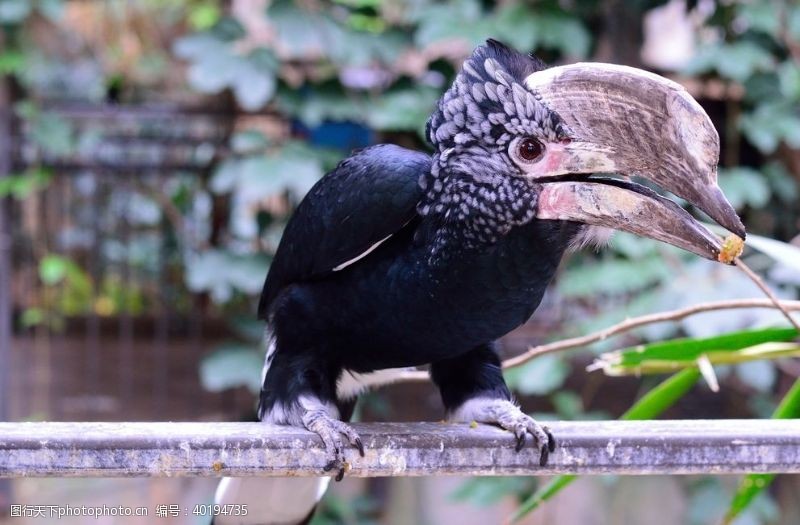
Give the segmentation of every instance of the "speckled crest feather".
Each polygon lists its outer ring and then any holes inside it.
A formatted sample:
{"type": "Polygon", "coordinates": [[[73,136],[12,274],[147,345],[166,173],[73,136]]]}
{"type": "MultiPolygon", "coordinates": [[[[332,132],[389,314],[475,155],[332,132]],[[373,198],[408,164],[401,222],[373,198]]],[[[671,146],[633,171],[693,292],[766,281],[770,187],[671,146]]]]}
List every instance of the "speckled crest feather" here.
{"type": "Polygon", "coordinates": [[[486,45],[480,46],[464,63],[452,86],[439,101],[438,107],[428,121],[427,136],[436,149],[430,173],[425,174],[419,182],[426,193],[417,210],[422,216],[439,215],[443,225],[435,242],[434,254],[457,232],[457,242],[466,247],[494,242],[515,226],[527,223],[534,217],[536,196],[530,183],[514,176],[521,172],[507,154],[508,145],[515,137],[532,136],[543,142],[557,141],[569,136],[569,131],[558,115],[550,110],[536,95],[524,86],[524,79],[529,75],[546,67],[538,59],[518,52],[494,40],[489,40],[486,45]],[[448,229],[447,223],[458,223],[460,227],[448,229]]]}
{"type": "Polygon", "coordinates": [[[538,59],[517,52],[492,39],[487,44],[479,47],[464,63],[452,86],[440,99],[437,110],[431,116],[427,125],[427,137],[440,153],[452,148],[467,147],[478,143],[486,147],[502,147],[515,136],[527,134],[537,136],[545,140],[556,140],[569,132],[558,115],[548,109],[536,95],[524,86],[524,79],[529,75],[545,67],[538,59]]]}

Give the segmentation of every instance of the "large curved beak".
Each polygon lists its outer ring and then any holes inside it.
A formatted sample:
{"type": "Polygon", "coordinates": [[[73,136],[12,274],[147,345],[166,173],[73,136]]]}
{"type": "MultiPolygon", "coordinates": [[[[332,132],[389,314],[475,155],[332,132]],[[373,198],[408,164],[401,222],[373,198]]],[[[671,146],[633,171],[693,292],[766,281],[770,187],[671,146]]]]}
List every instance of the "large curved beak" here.
{"type": "Polygon", "coordinates": [[[641,177],[691,203],[734,234],[745,238],[745,227],[717,184],[717,166],[719,155],[719,137],[708,116],[698,103],[677,83],[645,71],[624,66],[595,63],[579,63],[545,70],[530,75],[526,80],[527,87],[551,110],[558,114],[568,129],[571,141],[555,146],[541,179],[543,190],[540,196],[539,218],[571,220],[621,229],[676,245],[710,259],[717,259],[720,241],[677,205],[632,183],[611,185],[606,181],[579,178],[574,175],[608,172],[641,177]],[[572,175],[566,182],[557,178],[548,183],[547,176],[572,175]]]}

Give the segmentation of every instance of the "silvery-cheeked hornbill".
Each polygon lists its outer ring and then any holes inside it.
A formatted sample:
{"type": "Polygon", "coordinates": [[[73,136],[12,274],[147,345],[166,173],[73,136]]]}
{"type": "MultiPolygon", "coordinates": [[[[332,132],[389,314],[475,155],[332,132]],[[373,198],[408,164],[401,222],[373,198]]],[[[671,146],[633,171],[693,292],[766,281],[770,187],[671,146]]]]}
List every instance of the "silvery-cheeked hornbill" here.
{"type": "MultiPolygon", "coordinates": [[[[428,364],[450,420],[494,423],[514,433],[521,448],[529,432],[544,465],[555,444],[549,432],[517,407],[503,379],[494,341],[526,321],[535,311],[565,252],[606,238],[613,228],[666,242],[713,260],[719,255],[720,242],[678,205],[628,178],[638,176],[687,201],[742,238],[745,228],[716,184],[719,138],[706,113],[682,87],[659,76],[628,67],[590,63],[548,68],[537,59],[491,40],[474,51],[428,121],[426,135],[434,150],[432,155],[383,144],[357,151],[320,180],[302,201],[287,226],[265,282],[258,313],[267,321],[270,340],[258,413],[262,421],[304,427],[320,435],[330,458],[330,467],[341,475],[347,444],[364,452],[358,434],[341,419],[348,417],[355,398],[365,386],[391,381],[391,369],[428,364]],[[599,178],[597,173],[619,173],[623,178],[599,178]]],[[[246,499],[248,493],[257,501],[274,500],[272,523],[298,521],[312,509],[319,490],[305,479],[283,480],[295,498],[304,494],[306,505],[290,509],[289,500],[261,484],[248,488],[243,480],[225,480],[220,491],[222,503],[246,499]]]]}

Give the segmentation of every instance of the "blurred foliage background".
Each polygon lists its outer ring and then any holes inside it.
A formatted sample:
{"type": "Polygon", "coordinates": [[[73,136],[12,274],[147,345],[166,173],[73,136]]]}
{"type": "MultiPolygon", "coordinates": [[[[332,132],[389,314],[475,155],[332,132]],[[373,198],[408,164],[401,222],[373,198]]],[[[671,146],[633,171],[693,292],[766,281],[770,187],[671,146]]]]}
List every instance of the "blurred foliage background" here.
{"type": "MultiPolygon", "coordinates": [[[[12,408],[10,418],[108,418],[112,406],[137,402],[140,384],[132,370],[150,367],[154,403],[136,414],[141,418],[245,417],[253,404],[263,357],[263,327],[254,320],[256,299],[287,218],[309,187],[353,149],[384,141],[426,150],[422,132],[429,113],[467,54],[490,36],[556,64],[587,60],[621,63],[652,70],[684,84],[709,112],[723,140],[719,182],[755,237],[745,258],[783,298],[796,299],[800,280],[800,7],[789,1],[540,0],[536,1],[320,0],[1,0],[0,5],[0,100],[4,117],[0,153],[13,161],[0,181],[0,196],[9,204],[12,239],[12,276],[0,291],[13,305],[17,369],[52,366],[42,381],[69,374],[56,363],[69,352],[71,336],[82,348],[74,373],[90,382],[50,388],[43,402],[12,408]],[[211,409],[186,412],[182,406],[200,404],[192,390],[200,387],[227,400],[211,409]],[[200,379],[179,392],[173,389],[180,373],[200,379]],[[115,379],[106,378],[104,360],[118,360],[115,379]],[[78,405],[57,406],[68,390],[78,405]]],[[[737,270],[703,261],[666,246],[618,233],[604,252],[579,254],[567,261],[533,321],[506,339],[505,350],[511,356],[534,344],[586,333],[636,315],[717,300],[762,296],[759,290],[737,270]]],[[[596,353],[640,343],[708,341],[708,350],[722,350],[719,335],[786,325],[786,320],[771,310],[726,310],[655,325],[569,353],[541,357],[508,373],[508,380],[528,411],[541,418],[582,419],[619,417],[664,376],[609,378],[583,370],[596,353]]],[[[706,477],[635,482],[612,478],[579,483],[525,520],[573,523],[642,523],[651,515],[678,523],[711,523],[729,511],[737,481],[706,477]],[[667,514],[647,514],[651,502],[663,513],[662,492],[671,500],[667,514]]],[[[475,519],[497,521],[531,498],[539,481],[532,477],[442,482],[432,490],[441,497],[434,503],[418,486],[432,480],[346,482],[328,497],[317,523],[403,522],[397,508],[415,509],[409,523],[438,523],[464,513],[465,504],[483,507],[475,519]]],[[[800,364],[788,350],[777,359],[750,360],[715,366],[722,392],[714,394],[695,377],[674,398],[670,417],[771,417],[782,399],[792,401],[782,417],[798,417],[796,402],[784,396],[800,374],[800,364]]],[[[437,418],[436,393],[427,387],[401,385],[365,397],[358,414],[369,419],[437,418]]],[[[786,477],[734,512],[738,523],[800,523],[797,480],[786,477]]],[[[745,342],[724,349],[739,353],[752,338],[734,338],[745,342]]],[[[787,340],[772,331],[765,341],[787,340]]],[[[17,384],[16,396],[24,396],[26,384],[17,384]]]]}

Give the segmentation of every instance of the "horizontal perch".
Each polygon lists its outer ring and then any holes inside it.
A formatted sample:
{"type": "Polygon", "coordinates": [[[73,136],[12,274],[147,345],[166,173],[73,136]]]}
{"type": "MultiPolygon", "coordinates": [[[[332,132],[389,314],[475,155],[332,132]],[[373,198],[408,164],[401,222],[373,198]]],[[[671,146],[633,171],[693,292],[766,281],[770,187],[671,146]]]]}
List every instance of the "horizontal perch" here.
{"type": "MultiPolygon", "coordinates": [[[[346,451],[351,465],[349,476],[487,475],[533,475],[563,473],[672,474],[769,472],[800,473],[800,420],[691,420],[687,421],[644,421],[554,422],[549,425],[559,444],[546,469],[538,466],[539,453],[530,445],[516,454],[513,435],[487,425],[435,423],[377,423],[355,424],[367,451],[362,459],[354,449],[346,451]]],[[[0,477],[40,477],[197,476],[310,476],[322,474],[326,459],[320,439],[314,434],[294,428],[252,423],[0,423],[0,477]]]]}

